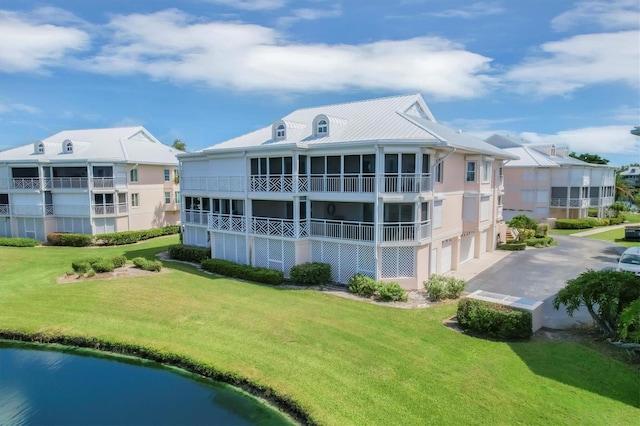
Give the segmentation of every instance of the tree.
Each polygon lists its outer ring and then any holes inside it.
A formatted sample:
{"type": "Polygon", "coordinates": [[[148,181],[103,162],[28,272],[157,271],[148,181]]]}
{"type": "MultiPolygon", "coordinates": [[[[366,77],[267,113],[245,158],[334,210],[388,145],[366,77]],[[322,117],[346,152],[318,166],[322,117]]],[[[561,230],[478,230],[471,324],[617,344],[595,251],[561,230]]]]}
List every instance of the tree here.
{"type": "Polygon", "coordinates": [[[582,161],[593,164],[600,164],[605,165],[609,163],[609,160],[603,158],[598,155],[594,154],[590,154],[586,153],[577,155],[574,151],[569,154],[570,157],[575,158],[582,161]]]}
{"type": "Polygon", "coordinates": [[[636,191],[634,187],[630,186],[621,174],[618,172],[616,173],[615,188],[615,200],[632,200],[636,191]]]}
{"type": "Polygon", "coordinates": [[[559,309],[560,305],[565,305],[567,313],[570,317],[584,304],[596,324],[606,336],[615,339],[620,339],[620,326],[621,314],[625,309],[640,298],[640,278],[631,272],[626,271],[604,270],[600,271],[588,270],[575,278],[567,281],[567,285],[559,291],[553,301],[554,308],[559,309]]]}
{"type": "Polygon", "coordinates": [[[173,142],[172,147],[180,151],[186,151],[186,144],[179,139],[175,139],[173,142]]]}

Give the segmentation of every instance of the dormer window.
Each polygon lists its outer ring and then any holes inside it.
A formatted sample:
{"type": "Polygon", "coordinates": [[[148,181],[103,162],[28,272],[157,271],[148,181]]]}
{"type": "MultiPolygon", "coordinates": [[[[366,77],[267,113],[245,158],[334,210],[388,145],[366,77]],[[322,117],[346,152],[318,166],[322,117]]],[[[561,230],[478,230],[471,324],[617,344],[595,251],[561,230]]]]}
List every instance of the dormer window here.
{"type": "Polygon", "coordinates": [[[281,139],[279,138],[284,138],[286,134],[285,126],[282,124],[281,124],[277,126],[276,133],[276,138],[281,139]]]}
{"type": "Polygon", "coordinates": [[[282,120],[277,120],[272,126],[272,139],[273,141],[277,141],[286,139],[287,135],[287,128],[286,123],[282,120]]]}
{"type": "Polygon", "coordinates": [[[44,144],[42,143],[38,143],[36,147],[36,153],[39,154],[43,154],[44,152],[44,144]]]}
{"type": "Polygon", "coordinates": [[[329,135],[329,120],[327,116],[322,114],[315,117],[313,124],[314,137],[323,137],[329,135]]]}
{"type": "Polygon", "coordinates": [[[323,119],[319,121],[317,127],[317,134],[320,135],[326,135],[328,132],[328,124],[326,120],[323,119]]]}
{"type": "Polygon", "coordinates": [[[73,151],[73,143],[70,141],[66,141],[64,144],[64,152],[67,153],[72,153],[73,151]]]}
{"type": "Polygon", "coordinates": [[[550,155],[553,157],[557,156],[556,155],[556,149],[555,145],[551,145],[550,155]]]}

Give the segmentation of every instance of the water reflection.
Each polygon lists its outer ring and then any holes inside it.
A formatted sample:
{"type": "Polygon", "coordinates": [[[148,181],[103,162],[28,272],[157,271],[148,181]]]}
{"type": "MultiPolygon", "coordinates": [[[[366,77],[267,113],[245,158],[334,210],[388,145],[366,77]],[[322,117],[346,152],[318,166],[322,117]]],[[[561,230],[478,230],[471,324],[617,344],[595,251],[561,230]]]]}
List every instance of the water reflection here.
{"type": "Polygon", "coordinates": [[[267,425],[290,424],[284,416],[254,399],[223,385],[205,384],[159,368],[147,368],[148,362],[143,366],[97,358],[64,353],[9,347],[0,343],[0,425],[52,424],[79,425],[97,424],[132,425],[142,424],[169,425],[208,424],[231,425],[267,425]]]}

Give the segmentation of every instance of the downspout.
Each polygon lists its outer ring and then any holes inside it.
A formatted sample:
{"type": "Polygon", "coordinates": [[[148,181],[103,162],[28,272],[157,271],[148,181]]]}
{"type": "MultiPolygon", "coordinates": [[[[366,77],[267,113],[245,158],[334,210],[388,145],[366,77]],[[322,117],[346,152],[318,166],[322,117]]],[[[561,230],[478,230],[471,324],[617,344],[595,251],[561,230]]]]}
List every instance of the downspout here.
{"type": "MultiPolygon", "coordinates": [[[[431,167],[430,169],[432,178],[431,181],[431,190],[433,194],[434,183],[435,183],[434,177],[434,173],[436,166],[444,162],[444,160],[456,152],[456,148],[451,146],[451,151],[444,156],[437,159],[431,167]]],[[[431,275],[432,268],[434,260],[432,257],[433,245],[433,221],[430,227],[430,233],[429,237],[430,243],[429,262],[428,269],[429,267],[428,275],[431,275]]],[[[431,208],[431,213],[433,213],[433,202],[431,208]]],[[[444,178],[444,174],[442,177],[444,178]]]]}
{"type": "Polygon", "coordinates": [[[376,143],[375,148],[376,155],[375,156],[375,174],[374,176],[376,192],[375,190],[374,211],[374,246],[375,248],[374,253],[376,269],[376,275],[375,279],[377,280],[380,278],[378,273],[380,269],[378,252],[379,248],[379,234],[380,230],[379,221],[379,205],[380,183],[379,174],[380,166],[379,164],[381,156],[380,155],[380,146],[376,143]]]}

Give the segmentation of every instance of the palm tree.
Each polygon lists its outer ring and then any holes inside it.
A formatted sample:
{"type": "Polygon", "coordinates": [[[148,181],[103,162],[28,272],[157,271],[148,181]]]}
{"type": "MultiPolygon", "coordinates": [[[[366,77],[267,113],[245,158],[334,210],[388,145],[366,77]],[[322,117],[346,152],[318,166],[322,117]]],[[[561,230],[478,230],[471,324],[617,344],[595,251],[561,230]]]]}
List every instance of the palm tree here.
{"type": "Polygon", "coordinates": [[[629,185],[623,177],[622,177],[619,172],[616,173],[615,190],[615,197],[616,201],[629,200],[633,200],[634,195],[636,191],[634,187],[629,185]]]}

